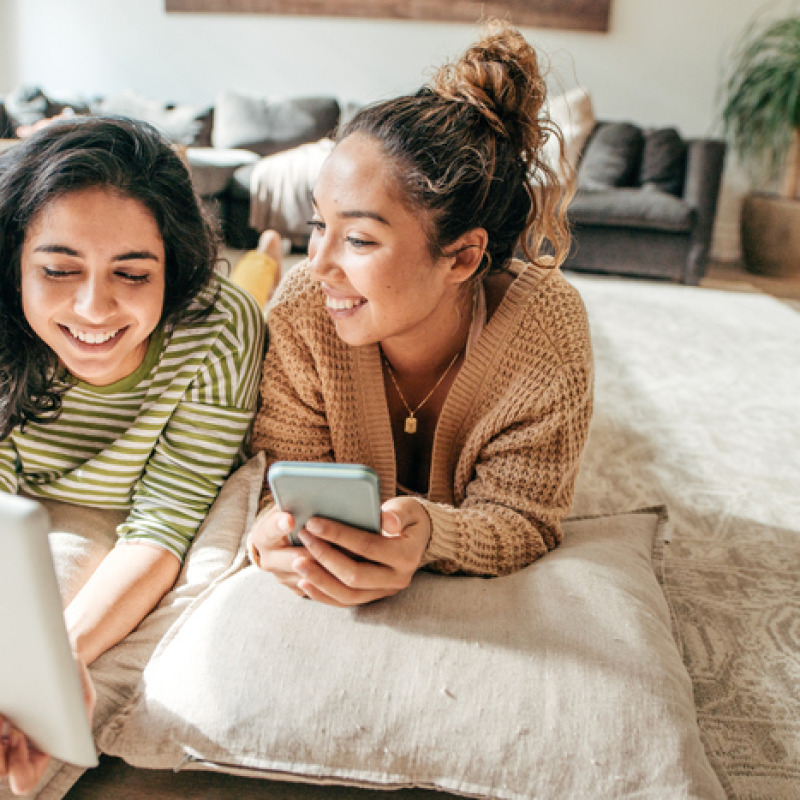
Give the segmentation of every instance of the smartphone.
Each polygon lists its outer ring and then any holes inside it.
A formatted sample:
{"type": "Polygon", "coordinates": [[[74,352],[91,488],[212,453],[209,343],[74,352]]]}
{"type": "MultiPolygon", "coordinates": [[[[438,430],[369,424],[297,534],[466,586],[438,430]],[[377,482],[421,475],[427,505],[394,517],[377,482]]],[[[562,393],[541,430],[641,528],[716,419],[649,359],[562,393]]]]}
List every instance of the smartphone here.
{"type": "Polygon", "coordinates": [[[311,517],[317,516],[341,522],[351,526],[376,533],[380,533],[380,491],[378,474],[366,465],[319,462],[280,461],[272,464],[268,471],[268,481],[274,498],[281,510],[291,513],[295,519],[295,527],[289,535],[290,543],[295,546],[302,545],[297,535],[311,517]]]}

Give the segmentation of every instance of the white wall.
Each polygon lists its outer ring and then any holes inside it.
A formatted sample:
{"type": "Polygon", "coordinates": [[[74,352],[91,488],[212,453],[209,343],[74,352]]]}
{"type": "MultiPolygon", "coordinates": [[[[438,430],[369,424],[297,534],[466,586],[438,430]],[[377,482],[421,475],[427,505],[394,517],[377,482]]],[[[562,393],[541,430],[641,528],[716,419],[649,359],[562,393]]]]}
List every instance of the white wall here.
{"type": "MultiPolygon", "coordinates": [[[[266,95],[329,94],[365,102],[418,88],[432,67],[456,55],[475,37],[476,26],[458,24],[236,14],[166,14],[163,0],[0,0],[0,95],[22,84],[39,84],[51,97],[107,94],[129,89],[162,101],[211,103],[219,90],[234,88],[266,95]]],[[[605,34],[525,29],[526,36],[551,58],[554,92],[581,83],[591,91],[598,117],[629,120],[648,125],[675,125],[687,136],[719,134],[717,93],[724,57],[734,38],[765,0],[612,0],[611,30],[605,34]]],[[[738,254],[737,215],[741,180],[735,170],[728,169],[714,246],[717,257],[732,258],[738,254]]]]}

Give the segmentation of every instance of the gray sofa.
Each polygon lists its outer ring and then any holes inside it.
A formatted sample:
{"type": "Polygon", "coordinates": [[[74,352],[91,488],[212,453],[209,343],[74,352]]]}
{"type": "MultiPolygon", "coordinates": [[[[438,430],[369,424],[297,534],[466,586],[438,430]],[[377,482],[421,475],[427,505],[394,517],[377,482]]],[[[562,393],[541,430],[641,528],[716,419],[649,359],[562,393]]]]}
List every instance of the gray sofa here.
{"type": "MultiPolygon", "coordinates": [[[[712,234],[725,154],[725,143],[711,139],[684,140],[674,128],[644,130],[629,123],[601,122],[595,126],[584,147],[578,166],[578,190],[568,212],[574,238],[566,269],[668,279],[687,284],[697,284],[705,272],[712,234]]],[[[269,226],[278,228],[299,247],[305,246],[309,209],[305,216],[294,209],[310,193],[320,156],[314,149],[298,148],[277,154],[270,165],[251,161],[233,170],[225,191],[226,240],[236,248],[254,247],[259,232],[251,227],[254,171],[261,171],[260,191],[270,198],[274,207],[269,226]],[[286,182],[294,182],[294,192],[286,193],[286,182]],[[298,160],[307,162],[309,169],[297,169],[298,160]]]]}
{"type": "MultiPolygon", "coordinates": [[[[578,189],[568,212],[574,240],[564,268],[571,270],[657,278],[696,285],[704,275],[709,252],[726,149],[723,141],[708,138],[684,140],[674,128],[646,130],[628,122],[597,121],[578,160],[578,189]]],[[[184,148],[197,191],[219,219],[226,246],[236,249],[254,248],[261,230],[251,227],[252,177],[264,157],[278,156],[274,175],[267,177],[279,186],[294,181],[293,197],[282,196],[267,184],[265,191],[276,205],[291,203],[294,211],[291,224],[277,208],[269,223],[300,248],[307,238],[302,205],[307,195],[313,169],[299,170],[291,155],[301,145],[317,142],[331,135],[358,107],[331,97],[262,98],[234,91],[221,92],[213,106],[165,106],[128,92],[112,97],[82,102],[53,100],[37,87],[16,92],[0,104],[0,136],[13,136],[15,126],[71,109],[76,113],[114,113],[146,119],[161,129],[178,145],[184,148]]]]}
{"type": "Polygon", "coordinates": [[[599,121],[584,147],[578,164],[577,191],[568,212],[574,240],[564,268],[571,270],[666,279],[695,286],[705,274],[713,229],[726,147],[724,142],[709,138],[684,140],[674,128],[646,130],[630,123],[599,121]]]}

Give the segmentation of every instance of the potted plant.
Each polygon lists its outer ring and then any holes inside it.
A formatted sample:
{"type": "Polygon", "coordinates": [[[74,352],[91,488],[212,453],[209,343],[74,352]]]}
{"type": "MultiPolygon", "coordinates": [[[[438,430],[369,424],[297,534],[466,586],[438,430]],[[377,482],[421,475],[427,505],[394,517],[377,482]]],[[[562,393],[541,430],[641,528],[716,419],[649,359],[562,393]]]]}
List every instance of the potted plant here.
{"type": "Polygon", "coordinates": [[[786,276],[800,273],[800,199],[797,194],[800,183],[800,14],[776,19],[760,18],[748,27],[734,49],[724,86],[723,122],[726,135],[741,164],[748,169],[756,190],[744,198],[741,220],[742,251],[746,267],[752,271],[774,276],[786,276]]]}

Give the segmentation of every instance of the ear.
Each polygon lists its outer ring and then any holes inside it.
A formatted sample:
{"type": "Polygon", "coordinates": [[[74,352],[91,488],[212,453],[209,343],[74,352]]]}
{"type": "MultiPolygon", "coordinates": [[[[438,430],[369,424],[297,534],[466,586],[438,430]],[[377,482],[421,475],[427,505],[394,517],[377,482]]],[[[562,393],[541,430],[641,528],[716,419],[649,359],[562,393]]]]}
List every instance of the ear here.
{"type": "Polygon", "coordinates": [[[451,283],[464,283],[472,277],[481,264],[488,242],[488,234],[484,228],[475,228],[465,233],[446,249],[444,257],[452,260],[448,277],[451,283]]]}

